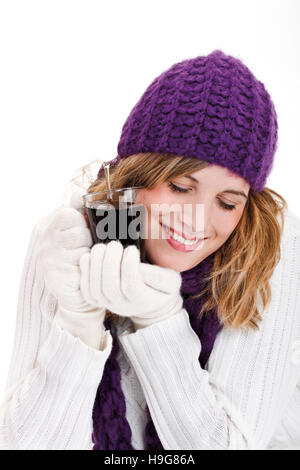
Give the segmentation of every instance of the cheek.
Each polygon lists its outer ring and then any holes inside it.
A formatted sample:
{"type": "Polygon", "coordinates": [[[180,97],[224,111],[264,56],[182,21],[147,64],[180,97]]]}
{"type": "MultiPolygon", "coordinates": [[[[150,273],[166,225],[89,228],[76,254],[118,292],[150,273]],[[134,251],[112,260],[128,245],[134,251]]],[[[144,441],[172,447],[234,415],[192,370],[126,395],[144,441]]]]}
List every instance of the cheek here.
{"type": "MultiPolygon", "coordinates": [[[[170,194],[166,188],[158,187],[151,190],[141,190],[138,195],[136,199],[136,203],[142,203],[147,209],[148,219],[152,218],[153,219],[157,218],[157,207],[162,204],[170,205],[174,203],[174,197],[170,194]]],[[[161,213],[161,210],[158,211],[161,213]]]]}
{"type": "Polygon", "coordinates": [[[162,187],[159,187],[149,190],[146,189],[140,190],[135,200],[136,203],[141,203],[146,207],[147,213],[147,236],[145,242],[147,246],[149,243],[149,239],[153,238],[155,240],[161,238],[161,230],[158,221],[157,207],[163,203],[171,203],[169,196],[166,192],[162,187]]]}
{"type": "Polygon", "coordinates": [[[239,208],[235,209],[237,210],[230,211],[226,211],[218,212],[218,214],[216,218],[216,222],[215,226],[217,230],[218,235],[223,238],[228,238],[238,224],[240,220],[243,213],[243,207],[239,208]]]}

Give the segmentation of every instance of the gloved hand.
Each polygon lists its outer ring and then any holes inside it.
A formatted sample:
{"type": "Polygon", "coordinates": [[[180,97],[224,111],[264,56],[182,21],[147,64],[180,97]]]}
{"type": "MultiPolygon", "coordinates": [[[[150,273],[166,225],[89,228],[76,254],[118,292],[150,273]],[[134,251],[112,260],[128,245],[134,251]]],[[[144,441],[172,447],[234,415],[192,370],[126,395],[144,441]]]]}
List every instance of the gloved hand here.
{"type": "Polygon", "coordinates": [[[120,241],[111,241],[107,244],[99,243],[94,245],[89,253],[85,253],[80,257],[81,279],[81,289],[87,302],[96,306],[101,304],[118,315],[131,317],[135,330],[165,319],[179,312],[182,308],[183,300],[180,294],[181,274],[172,269],[140,262],[140,252],[134,245],[124,248],[120,241]]]}
{"type": "Polygon", "coordinates": [[[39,259],[44,275],[45,285],[58,301],[58,308],[55,318],[62,329],[66,329],[73,335],[81,338],[86,344],[97,349],[101,348],[105,329],[103,323],[106,311],[104,306],[99,305],[95,306],[88,303],[83,296],[80,289],[80,274],[79,260],[82,255],[89,252],[92,245],[92,239],[84,217],[78,210],[70,207],[66,207],[55,210],[45,230],[39,249],[39,259]]]}

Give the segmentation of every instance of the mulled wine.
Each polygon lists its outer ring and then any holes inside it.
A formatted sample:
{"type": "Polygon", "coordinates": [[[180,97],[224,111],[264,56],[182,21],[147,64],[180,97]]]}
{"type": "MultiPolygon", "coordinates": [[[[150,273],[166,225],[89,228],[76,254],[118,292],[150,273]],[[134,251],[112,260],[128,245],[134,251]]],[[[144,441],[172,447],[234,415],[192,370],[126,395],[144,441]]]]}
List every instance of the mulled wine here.
{"type": "Polygon", "coordinates": [[[92,238],[94,243],[107,243],[112,240],[119,240],[125,248],[130,245],[134,245],[140,250],[142,262],[145,257],[143,238],[144,240],[145,220],[145,207],[141,204],[130,204],[124,207],[124,203],[121,208],[117,208],[108,202],[95,203],[91,206],[95,207],[85,207],[88,220],[88,224],[91,231],[92,238]]]}

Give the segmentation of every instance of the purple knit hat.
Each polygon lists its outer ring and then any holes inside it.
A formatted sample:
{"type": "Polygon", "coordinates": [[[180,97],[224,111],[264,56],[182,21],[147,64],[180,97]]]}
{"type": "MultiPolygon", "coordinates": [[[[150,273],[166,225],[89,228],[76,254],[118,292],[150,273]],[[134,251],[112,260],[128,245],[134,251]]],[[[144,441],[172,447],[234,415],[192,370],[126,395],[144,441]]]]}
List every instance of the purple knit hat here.
{"type": "Polygon", "coordinates": [[[260,192],[264,187],[267,178],[271,170],[277,146],[277,116],[274,105],[265,87],[240,60],[224,53],[220,50],[216,50],[206,56],[201,56],[176,63],[153,80],[130,113],[123,127],[117,149],[119,154],[112,162],[112,166],[122,159],[141,152],[173,153],[172,154],[200,159],[226,167],[248,181],[253,192],[260,192]]]}

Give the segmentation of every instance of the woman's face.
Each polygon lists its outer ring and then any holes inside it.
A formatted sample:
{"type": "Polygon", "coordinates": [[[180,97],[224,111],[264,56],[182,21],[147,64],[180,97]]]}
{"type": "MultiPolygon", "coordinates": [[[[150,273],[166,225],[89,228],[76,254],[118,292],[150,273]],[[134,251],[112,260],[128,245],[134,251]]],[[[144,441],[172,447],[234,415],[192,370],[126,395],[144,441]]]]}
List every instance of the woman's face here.
{"type": "Polygon", "coordinates": [[[136,201],[145,205],[147,209],[147,235],[144,240],[146,253],[150,261],[159,266],[171,268],[179,272],[192,268],[224,244],[237,225],[242,215],[247,199],[250,186],[248,182],[228,169],[218,165],[212,164],[187,176],[178,176],[152,189],[140,189],[136,201]],[[181,242],[188,239],[191,241],[196,240],[196,244],[192,245],[181,242]],[[174,239],[175,232],[185,239],[174,239]],[[243,194],[235,194],[234,191],[243,194]]]}

